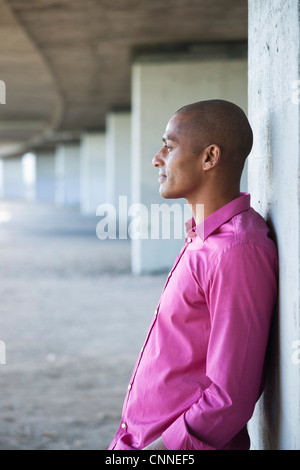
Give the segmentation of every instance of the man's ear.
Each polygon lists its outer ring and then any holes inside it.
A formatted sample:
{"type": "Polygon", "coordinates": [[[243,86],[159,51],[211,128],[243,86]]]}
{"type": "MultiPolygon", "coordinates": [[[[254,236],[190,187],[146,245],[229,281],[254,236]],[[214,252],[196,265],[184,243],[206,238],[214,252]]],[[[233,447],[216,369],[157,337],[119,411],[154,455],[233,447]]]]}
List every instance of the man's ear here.
{"type": "Polygon", "coordinates": [[[215,144],[211,144],[210,146],[206,147],[203,153],[202,164],[204,172],[205,171],[207,171],[213,168],[219,163],[221,154],[221,150],[219,145],[215,144]]]}

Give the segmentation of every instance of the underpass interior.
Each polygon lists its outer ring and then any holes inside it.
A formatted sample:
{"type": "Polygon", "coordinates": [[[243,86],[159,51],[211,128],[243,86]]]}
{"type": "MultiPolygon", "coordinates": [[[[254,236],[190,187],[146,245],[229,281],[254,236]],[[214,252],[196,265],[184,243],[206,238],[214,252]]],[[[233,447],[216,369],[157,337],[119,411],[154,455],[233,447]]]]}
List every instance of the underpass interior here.
{"type": "Polygon", "coordinates": [[[175,259],[177,247],[161,248],[157,242],[151,250],[147,244],[142,250],[148,257],[134,261],[133,244],[130,238],[99,240],[96,230],[99,219],[96,215],[97,204],[117,201],[120,194],[135,195],[139,195],[141,204],[158,200],[156,178],[151,167],[151,158],[160,141],[170,112],[186,97],[206,96],[217,91],[222,96],[234,96],[247,107],[247,0],[151,0],[27,0],[0,0],[0,79],[6,84],[6,101],[0,107],[0,336],[6,346],[6,364],[1,364],[0,449],[86,450],[107,448],[119,424],[122,404],[135,360],[139,352],[165,281],[167,265],[175,259]],[[24,155],[34,155],[35,179],[24,173],[24,155]],[[158,267],[154,274],[147,264],[154,260],[158,267]],[[133,272],[132,265],[140,266],[141,276],[133,272]],[[133,148],[138,142],[140,146],[133,160],[133,148]],[[159,264],[167,253],[165,264],[159,264]]]}

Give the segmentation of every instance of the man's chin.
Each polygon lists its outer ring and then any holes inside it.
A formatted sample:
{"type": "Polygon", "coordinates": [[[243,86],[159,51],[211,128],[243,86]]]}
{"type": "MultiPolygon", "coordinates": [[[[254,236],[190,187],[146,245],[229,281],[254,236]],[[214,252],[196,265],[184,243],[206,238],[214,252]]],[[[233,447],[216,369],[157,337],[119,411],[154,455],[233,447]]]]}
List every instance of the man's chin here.
{"type": "Polygon", "coordinates": [[[170,198],[169,193],[166,189],[165,191],[162,187],[160,187],[159,192],[160,196],[164,198],[164,199],[168,199],[170,198]]]}
{"type": "Polygon", "coordinates": [[[159,191],[160,195],[161,196],[165,199],[176,199],[180,197],[171,191],[165,190],[162,186],[159,191]]]}

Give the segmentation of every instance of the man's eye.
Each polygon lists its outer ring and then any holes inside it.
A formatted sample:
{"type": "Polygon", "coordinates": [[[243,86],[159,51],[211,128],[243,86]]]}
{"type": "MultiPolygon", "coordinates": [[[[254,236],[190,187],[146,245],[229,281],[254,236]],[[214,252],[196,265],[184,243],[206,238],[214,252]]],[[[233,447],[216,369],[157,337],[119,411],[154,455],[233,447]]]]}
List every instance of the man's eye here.
{"type": "Polygon", "coordinates": [[[167,145],[166,148],[169,153],[171,151],[173,147],[167,145]]]}

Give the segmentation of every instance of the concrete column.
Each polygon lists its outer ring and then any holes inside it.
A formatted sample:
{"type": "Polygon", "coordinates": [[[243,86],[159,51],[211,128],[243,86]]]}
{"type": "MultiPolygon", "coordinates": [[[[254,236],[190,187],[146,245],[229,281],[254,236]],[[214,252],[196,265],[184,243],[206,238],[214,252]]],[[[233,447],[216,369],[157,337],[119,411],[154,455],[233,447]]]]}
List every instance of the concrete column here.
{"type": "Polygon", "coordinates": [[[54,150],[45,150],[41,151],[37,151],[35,154],[36,158],[36,184],[35,195],[37,201],[46,202],[55,202],[55,190],[56,186],[55,177],[55,154],[54,150]]]}
{"type": "Polygon", "coordinates": [[[131,112],[112,112],[107,115],[106,138],[107,136],[106,145],[106,202],[115,205],[119,222],[123,225],[128,222],[127,214],[119,210],[119,196],[127,197],[127,206],[130,206],[131,196],[131,112]]]}
{"type": "MultiPolygon", "coordinates": [[[[161,140],[169,119],[181,106],[201,100],[216,98],[226,99],[234,102],[239,105],[247,112],[247,47],[242,48],[237,51],[234,45],[213,45],[200,48],[199,53],[194,56],[174,57],[156,57],[154,62],[149,59],[141,58],[133,65],[132,78],[132,202],[145,204],[149,208],[151,204],[182,204],[186,201],[173,200],[169,201],[164,200],[158,195],[157,170],[152,168],[151,160],[162,144],[161,140]]],[[[182,239],[176,239],[172,236],[173,228],[171,226],[171,239],[162,240],[144,239],[132,240],[132,269],[134,274],[168,270],[172,266],[178,252],[182,245],[185,234],[182,229],[182,239]]],[[[151,232],[151,222],[148,217],[148,232],[151,232]]],[[[183,226],[183,221],[176,221],[183,226]]]]}
{"type": "Polygon", "coordinates": [[[80,160],[79,143],[66,143],[60,145],[56,148],[55,155],[56,192],[55,200],[58,205],[75,206],[79,206],[80,202],[80,160]]]}
{"type": "Polygon", "coordinates": [[[10,158],[4,158],[2,166],[2,176],[3,180],[2,193],[4,199],[23,199],[25,196],[25,188],[23,176],[23,172],[22,157],[12,157],[10,158]]]}
{"type": "Polygon", "coordinates": [[[0,199],[4,198],[3,197],[3,189],[4,191],[3,184],[4,184],[3,177],[3,159],[0,159],[0,199]]]}
{"type": "Polygon", "coordinates": [[[96,210],[99,204],[105,202],[105,132],[101,133],[84,133],[81,139],[80,158],[80,209],[83,214],[96,214],[96,210]]]}
{"type": "Polygon", "coordinates": [[[255,0],[249,0],[249,116],[254,132],[254,147],[248,163],[249,172],[248,181],[253,206],[266,218],[272,228],[278,245],[280,270],[278,311],[275,317],[270,345],[270,359],[267,365],[267,379],[265,392],[261,398],[249,427],[253,449],[284,450],[300,450],[300,354],[299,269],[299,211],[300,207],[299,192],[299,164],[300,142],[299,133],[300,111],[300,74],[299,70],[300,4],[299,0],[269,0],[262,2],[255,0]]]}
{"type": "Polygon", "coordinates": [[[36,180],[36,157],[34,153],[28,152],[22,156],[22,170],[23,176],[24,192],[24,196],[25,200],[30,201],[35,200],[36,180]]]}

